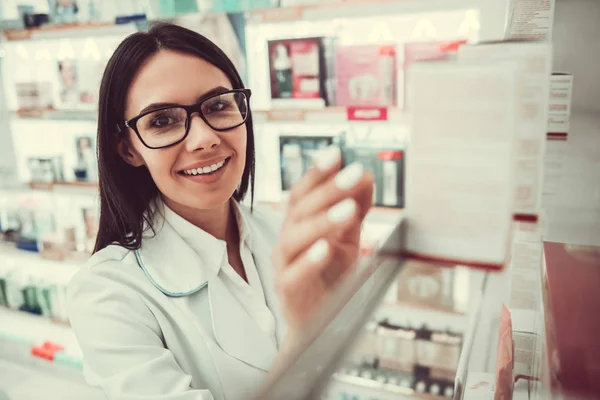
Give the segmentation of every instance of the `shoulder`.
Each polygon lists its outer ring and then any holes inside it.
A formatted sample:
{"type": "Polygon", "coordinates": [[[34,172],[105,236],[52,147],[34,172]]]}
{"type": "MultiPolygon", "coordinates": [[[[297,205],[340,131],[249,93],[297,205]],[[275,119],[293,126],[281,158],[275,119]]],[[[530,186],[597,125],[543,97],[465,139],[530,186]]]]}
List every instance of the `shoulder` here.
{"type": "Polygon", "coordinates": [[[144,327],[157,334],[160,330],[157,322],[149,307],[147,281],[141,269],[137,264],[134,252],[119,246],[111,245],[93,255],[85,265],[81,267],[69,283],[67,290],[67,307],[69,320],[77,338],[84,351],[88,350],[118,331],[120,337],[113,339],[111,345],[115,345],[119,340],[127,341],[140,332],[135,331],[134,327],[144,327]]]}
{"type": "Polygon", "coordinates": [[[101,304],[100,297],[116,297],[140,300],[139,294],[144,284],[144,275],[137,263],[134,252],[117,245],[111,245],[96,253],[78,270],[69,283],[67,290],[67,296],[70,309],[92,303],[101,304]]]}

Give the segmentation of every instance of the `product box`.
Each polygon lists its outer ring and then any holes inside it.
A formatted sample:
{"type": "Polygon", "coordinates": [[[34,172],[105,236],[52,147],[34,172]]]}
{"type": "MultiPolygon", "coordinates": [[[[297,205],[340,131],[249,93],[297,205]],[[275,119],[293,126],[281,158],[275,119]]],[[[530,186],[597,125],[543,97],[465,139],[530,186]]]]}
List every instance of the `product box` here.
{"type": "Polygon", "coordinates": [[[418,62],[439,61],[447,60],[455,54],[457,50],[466,41],[452,41],[448,42],[420,42],[406,43],[401,54],[402,70],[398,78],[398,107],[408,109],[408,94],[407,90],[409,79],[409,72],[411,65],[418,62]]]}
{"type": "Polygon", "coordinates": [[[534,0],[509,0],[508,5],[508,17],[505,27],[505,39],[511,39],[537,41],[552,41],[552,33],[555,5],[555,0],[536,1],[534,0]]]}
{"type": "Polygon", "coordinates": [[[306,172],[313,165],[313,153],[318,150],[327,147],[333,143],[333,137],[321,136],[280,136],[280,160],[281,182],[281,187],[283,191],[288,191],[306,172]]]}
{"type": "Polygon", "coordinates": [[[269,67],[271,82],[271,98],[275,100],[283,99],[308,100],[304,102],[293,102],[288,104],[296,104],[313,103],[317,106],[325,107],[326,97],[325,91],[326,81],[324,50],[322,38],[306,38],[302,39],[268,41],[269,61],[269,67]]]}
{"type": "Polygon", "coordinates": [[[366,46],[345,46],[336,48],[335,73],[337,82],[336,105],[341,106],[391,106],[395,104],[396,90],[396,46],[386,46],[368,45],[366,46]]]}
{"type": "Polygon", "coordinates": [[[496,400],[508,400],[512,399],[514,383],[513,379],[514,359],[514,346],[512,332],[512,324],[510,311],[503,305],[502,308],[498,340],[496,363],[496,388],[494,398],[496,400]]]}
{"type": "Polygon", "coordinates": [[[378,325],[376,332],[378,366],[385,369],[402,372],[410,372],[417,361],[416,331],[412,328],[408,327],[396,326],[383,322],[378,325]]]}
{"type": "Polygon", "coordinates": [[[366,170],[373,175],[375,182],[375,186],[373,202],[373,206],[401,208],[404,207],[404,159],[405,153],[404,148],[397,144],[391,143],[387,145],[379,142],[370,143],[354,140],[354,138],[347,134],[340,137],[340,145],[344,165],[348,165],[354,162],[360,162],[366,170]]]}
{"type": "Polygon", "coordinates": [[[464,45],[459,48],[458,58],[461,62],[478,63],[489,65],[512,64],[517,68],[516,93],[511,103],[515,108],[516,139],[514,143],[515,153],[513,158],[514,194],[513,216],[517,219],[536,219],[540,213],[543,185],[544,159],[548,118],[548,107],[549,79],[552,62],[552,44],[543,42],[516,42],[485,43],[474,45],[464,45]]]}
{"type": "Polygon", "coordinates": [[[494,397],[495,384],[494,383],[494,375],[490,373],[474,372],[470,372],[467,377],[467,381],[463,390],[463,400],[492,400],[494,397]]]}
{"type": "Polygon", "coordinates": [[[33,157],[28,159],[28,165],[32,183],[43,183],[47,184],[51,183],[64,181],[63,165],[62,160],[62,156],[55,156],[51,157],[33,157]]]}
{"type": "Polygon", "coordinates": [[[548,123],[547,134],[549,139],[553,139],[566,138],[569,132],[573,85],[573,75],[566,73],[553,73],[550,78],[550,93],[548,109],[548,123]]]}
{"type": "Polygon", "coordinates": [[[404,206],[404,150],[400,149],[379,149],[366,147],[362,148],[355,147],[343,149],[344,164],[349,164],[353,162],[360,162],[373,176],[375,180],[375,185],[373,205],[375,206],[401,208],[404,206]]]}
{"type": "Polygon", "coordinates": [[[459,361],[462,343],[462,335],[452,332],[432,331],[426,327],[417,330],[416,351],[416,364],[425,367],[448,372],[456,371],[459,361]]]}
{"type": "MultiPolygon", "coordinates": [[[[98,95],[103,68],[101,63],[88,59],[76,61],[72,60],[62,60],[57,62],[57,70],[59,86],[58,97],[59,100],[57,108],[69,110],[81,109],[88,110],[92,110],[97,107],[98,95]]],[[[90,48],[86,50],[91,54],[100,50],[90,48]]]]}
{"type": "Polygon", "coordinates": [[[91,136],[76,137],[76,163],[74,167],[74,174],[77,181],[92,182],[98,182],[98,171],[96,154],[94,140],[95,139],[91,136]]]}
{"type": "Polygon", "coordinates": [[[398,280],[397,297],[395,300],[400,303],[413,305],[418,308],[425,307],[429,309],[452,312],[454,311],[453,302],[453,283],[454,270],[434,265],[434,264],[415,261],[402,271],[398,280]]]}
{"type": "MultiPolygon", "coordinates": [[[[276,7],[279,0],[202,0],[200,1],[211,3],[211,10],[215,12],[225,12],[229,13],[244,12],[253,9],[276,7]]],[[[191,1],[195,2],[198,0],[193,0],[191,1]]]]}
{"type": "Polygon", "coordinates": [[[489,269],[502,269],[507,262],[514,207],[514,162],[516,127],[515,120],[515,106],[517,71],[514,66],[497,63],[465,63],[458,61],[416,63],[411,67],[410,102],[411,138],[408,149],[406,171],[406,217],[410,222],[406,238],[406,250],[411,256],[445,265],[461,265],[489,269]]]}
{"type": "Polygon", "coordinates": [[[159,0],[159,11],[161,16],[166,17],[172,17],[183,14],[190,13],[194,13],[198,12],[198,2],[195,0],[159,0]]]}
{"type": "Polygon", "coordinates": [[[588,398],[600,398],[600,335],[600,319],[598,313],[600,302],[600,247],[574,245],[550,242],[544,242],[543,294],[546,326],[547,347],[553,390],[573,393],[588,398]]]}
{"type": "Polygon", "coordinates": [[[49,110],[53,108],[52,87],[51,82],[22,82],[16,84],[17,101],[19,110],[22,111],[49,110]]]}
{"type": "Polygon", "coordinates": [[[49,0],[49,9],[52,21],[55,24],[69,24],[73,23],[78,22],[79,7],[77,3],[82,3],[85,1],[71,0],[49,0]]]}

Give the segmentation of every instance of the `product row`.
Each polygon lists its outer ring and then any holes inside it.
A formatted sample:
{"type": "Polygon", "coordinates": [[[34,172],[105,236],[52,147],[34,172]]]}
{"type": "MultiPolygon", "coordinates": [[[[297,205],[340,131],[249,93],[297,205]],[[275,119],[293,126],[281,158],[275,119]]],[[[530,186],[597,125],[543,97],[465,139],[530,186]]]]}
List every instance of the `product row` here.
{"type": "Polygon", "coordinates": [[[75,258],[79,259],[92,252],[98,229],[98,209],[91,195],[79,202],[60,199],[56,201],[62,205],[57,205],[46,196],[38,196],[31,193],[5,197],[0,197],[0,243],[5,242],[11,243],[19,249],[34,252],[41,252],[45,258],[60,260],[67,258],[75,258]]]}
{"type": "MultiPolygon", "coordinates": [[[[263,154],[257,150],[257,157],[262,157],[279,159],[279,173],[280,181],[270,183],[286,193],[308,170],[312,165],[315,152],[333,144],[341,146],[345,164],[359,162],[373,175],[375,182],[374,206],[403,208],[404,202],[404,174],[405,152],[403,144],[381,141],[376,143],[371,136],[358,139],[350,133],[343,133],[337,136],[327,136],[283,134],[279,135],[279,154],[263,154]]],[[[37,155],[28,153],[27,165],[31,183],[38,187],[49,184],[69,182],[73,179],[77,182],[98,182],[98,169],[96,159],[95,141],[93,136],[76,136],[74,151],[70,153],[37,155]]]]}
{"type": "Polygon", "coordinates": [[[409,325],[392,324],[386,321],[367,323],[364,335],[359,341],[350,358],[356,365],[364,365],[376,368],[403,373],[411,372],[418,368],[430,370],[439,376],[448,376],[453,379],[459,360],[462,344],[462,334],[448,330],[435,330],[423,324],[419,329],[409,325]]]}
{"type": "Polygon", "coordinates": [[[68,317],[66,305],[66,297],[67,285],[76,270],[64,265],[49,265],[38,258],[34,260],[28,260],[22,257],[11,258],[12,251],[3,246],[3,254],[0,258],[0,305],[16,311],[20,311],[43,316],[64,322],[68,321],[68,317]]]}
{"type": "MultiPolygon", "coordinates": [[[[132,15],[146,15],[156,17],[169,17],[202,12],[217,12],[238,13],[260,8],[287,7],[318,3],[314,0],[155,0],[151,1],[129,0],[126,5],[116,0],[49,0],[44,4],[44,0],[35,2],[20,0],[7,0],[3,6],[0,5],[0,17],[5,16],[8,20],[17,18],[27,27],[35,27],[48,24],[54,25],[103,21],[110,21],[132,15]]],[[[341,2],[344,0],[329,0],[329,2],[341,2]]]]}
{"type": "Polygon", "coordinates": [[[45,184],[68,181],[65,177],[65,164],[64,159],[69,159],[73,162],[69,166],[70,170],[68,175],[73,177],[76,182],[98,182],[98,171],[95,144],[95,138],[92,136],[82,136],[77,137],[75,141],[74,146],[69,157],[65,157],[65,154],[60,154],[48,156],[32,156],[27,158],[27,164],[32,183],[45,184]]]}
{"type": "Polygon", "coordinates": [[[452,399],[454,395],[454,377],[435,376],[427,371],[416,370],[411,372],[403,373],[365,366],[349,366],[343,368],[334,375],[327,392],[326,400],[380,400],[394,398],[410,398],[412,394],[416,393],[415,398],[420,398],[419,395],[428,394],[430,399],[452,399]],[[385,397],[376,395],[378,393],[385,393],[385,397]],[[368,396],[362,393],[368,389],[368,396]]]}
{"type": "Polygon", "coordinates": [[[80,23],[119,21],[134,17],[172,17],[180,15],[202,12],[241,12],[257,8],[263,8],[276,6],[278,2],[270,0],[254,0],[248,1],[228,0],[224,1],[206,0],[156,0],[150,1],[132,0],[125,3],[114,0],[52,0],[35,2],[20,0],[9,0],[0,7],[0,16],[13,21],[12,27],[16,28],[27,27],[38,27],[46,25],[59,25],[80,23]]]}
{"type": "MultiPolygon", "coordinates": [[[[460,42],[440,42],[370,45],[344,45],[335,37],[311,37],[267,41],[268,51],[269,84],[252,90],[270,90],[272,108],[291,108],[311,109],[329,106],[352,107],[405,107],[405,91],[406,71],[412,62],[443,58],[455,51],[460,42]]],[[[28,67],[15,72],[16,107],[21,113],[60,110],[94,110],[97,106],[99,84],[106,60],[103,56],[102,44],[88,38],[83,46],[64,40],[57,46],[36,50],[31,55],[26,45],[18,44],[14,50],[14,59],[28,67]]]]}

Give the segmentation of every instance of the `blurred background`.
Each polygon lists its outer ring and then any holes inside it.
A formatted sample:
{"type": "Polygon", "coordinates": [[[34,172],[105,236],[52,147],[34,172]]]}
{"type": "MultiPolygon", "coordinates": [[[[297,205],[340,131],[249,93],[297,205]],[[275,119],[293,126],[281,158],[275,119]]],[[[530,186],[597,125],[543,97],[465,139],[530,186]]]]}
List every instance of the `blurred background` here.
{"type": "Polygon", "coordinates": [[[416,64],[465,60],[481,63],[511,62],[518,69],[515,165],[516,197],[510,258],[500,271],[478,270],[459,265],[448,269],[422,263],[403,271],[364,331],[357,347],[331,381],[326,399],[484,399],[493,396],[499,372],[508,367],[498,355],[499,343],[511,342],[510,391],[515,399],[600,398],[600,316],[600,255],[600,0],[37,0],[2,0],[0,7],[0,399],[102,399],[102,394],[84,384],[82,357],[65,312],[65,290],[70,278],[92,251],[98,224],[96,137],[98,89],[105,64],[120,41],[134,32],[146,30],[155,21],[169,21],[193,29],[217,43],[232,59],[252,93],[251,104],[255,126],[256,156],[255,206],[283,211],[290,186],[310,167],[312,152],[336,142],[342,147],[345,159],[360,161],[376,176],[375,205],[363,228],[363,252],[366,257],[402,217],[410,195],[405,180],[406,162],[419,116],[411,112],[411,91],[430,90],[426,82],[411,82],[411,72],[416,64]]]}

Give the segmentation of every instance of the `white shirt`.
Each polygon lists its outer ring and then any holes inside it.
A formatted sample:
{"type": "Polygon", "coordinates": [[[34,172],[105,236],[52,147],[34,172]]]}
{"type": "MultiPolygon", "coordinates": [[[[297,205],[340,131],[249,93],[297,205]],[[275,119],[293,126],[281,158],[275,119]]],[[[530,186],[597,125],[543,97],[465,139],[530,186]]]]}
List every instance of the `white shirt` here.
{"type": "Polygon", "coordinates": [[[173,227],[177,233],[183,236],[202,259],[214,259],[208,253],[219,252],[222,256],[219,264],[211,266],[223,282],[229,291],[265,334],[269,336],[277,347],[277,341],[275,331],[275,319],[266,302],[263,285],[260,279],[251,250],[252,244],[252,236],[247,222],[244,218],[237,203],[233,202],[233,214],[238,226],[240,241],[239,247],[240,255],[245,271],[248,282],[241,278],[228,261],[226,242],[218,239],[184,219],[163,203],[165,221],[173,227]]]}

